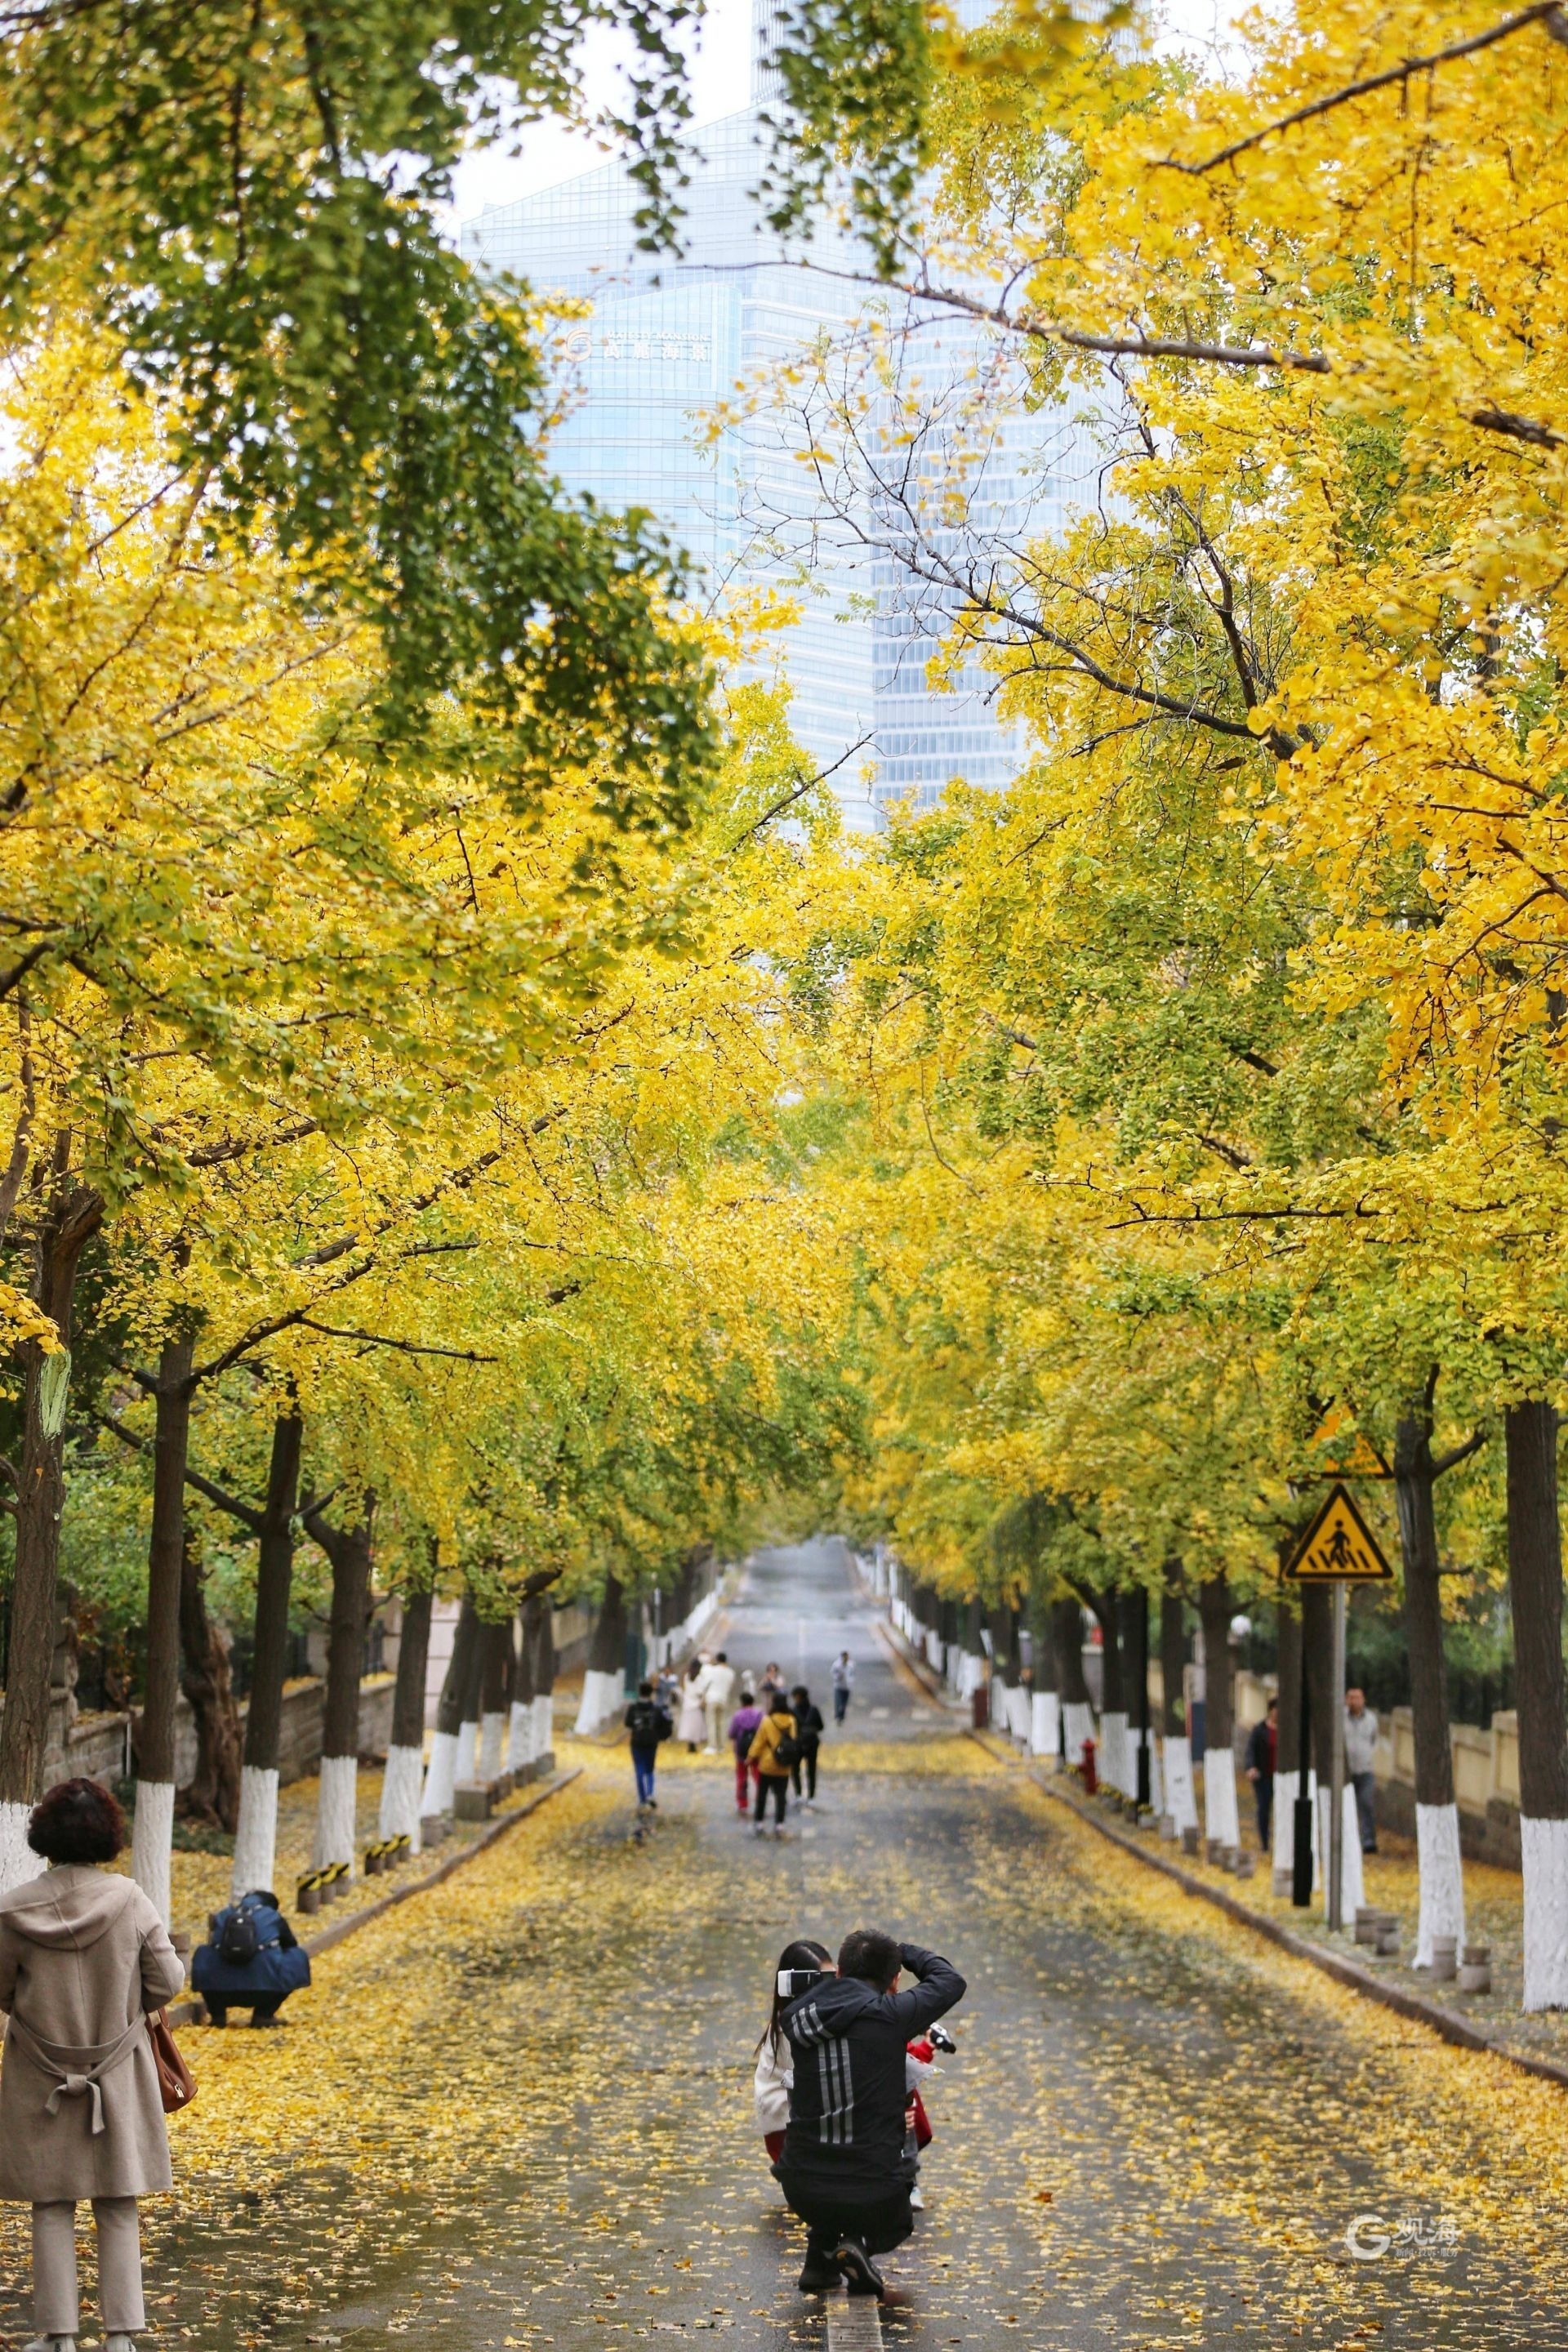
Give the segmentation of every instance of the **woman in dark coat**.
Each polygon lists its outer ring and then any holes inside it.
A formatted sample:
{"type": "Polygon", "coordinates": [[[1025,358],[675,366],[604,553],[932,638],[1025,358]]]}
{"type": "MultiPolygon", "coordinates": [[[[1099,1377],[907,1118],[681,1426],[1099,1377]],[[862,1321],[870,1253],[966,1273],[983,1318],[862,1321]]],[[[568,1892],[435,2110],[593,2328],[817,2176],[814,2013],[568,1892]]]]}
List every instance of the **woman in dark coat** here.
{"type": "Polygon", "coordinates": [[[181,1990],[184,1972],[157,1911],[134,1881],[106,1870],[124,1843],[123,1818],[111,1794],[93,1780],[78,1779],[57,1785],[31,1813],[27,1843],[51,1866],[0,1897],[0,2009],[8,2013],[0,2084],[0,2195],[32,2206],[34,2288],[38,2342],[70,2347],[79,2329],[74,2228],[76,2202],[91,2200],[96,2225],[106,2352],[132,2352],[132,2336],[144,2327],[137,2199],[173,2186],[166,2125],[146,2019],[181,1990]]]}

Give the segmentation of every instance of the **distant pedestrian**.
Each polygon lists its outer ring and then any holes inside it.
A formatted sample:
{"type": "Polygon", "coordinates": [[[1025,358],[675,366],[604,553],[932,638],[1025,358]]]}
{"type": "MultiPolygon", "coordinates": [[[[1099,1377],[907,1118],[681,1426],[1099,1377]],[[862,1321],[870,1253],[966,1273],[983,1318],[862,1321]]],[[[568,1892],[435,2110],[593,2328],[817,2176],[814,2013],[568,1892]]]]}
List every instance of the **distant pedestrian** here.
{"type": "Polygon", "coordinates": [[[740,1678],[740,1704],[743,1706],[753,1704],[756,1698],[756,1685],[754,1675],[750,1668],[742,1668],[740,1678]]]}
{"type": "Polygon", "coordinates": [[[638,1808],[656,1810],[655,1781],[658,1748],[672,1733],[668,1714],[658,1704],[653,1683],[646,1679],[639,1685],[637,1696],[626,1709],[625,1718],[630,1739],[638,1808]]]}
{"type": "Polygon", "coordinates": [[[1253,1727],[1247,1742],[1246,1769],[1254,1790],[1260,1852],[1269,1853],[1273,1801],[1278,1756],[1278,1700],[1272,1696],[1268,1700],[1266,1717],[1253,1727]]]}
{"type": "Polygon", "coordinates": [[[52,1867],[0,1896],[0,2009],[9,2013],[0,2079],[0,2198],[31,2204],[35,2319],[39,2336],[68,2352],[79,2331],[75,2229],[75,2203],[90,2199],[97,2230],[100,2311],[109,2352],[133,2352],[132,2336],[145,2329],[137,2200],[172,2188],[167,2130],[147,2018],[180,1992],[184,1971],[155,1908],[132,1879],[109,1870],[124,1843],[123,1815],[108,1790],[81,1777],[57,1785],[30,1813],[27,1842],[52,1867]]]}
{"type": "Polygon", "coordinates": [[[830,1675],[832,1689],[835,1727],[843,1726],[849,1705],[855,1680],[855,1663],[847,1648],[833,1664],[830,1675]]]}
{"type": "Polygon", "coordinates": [[[700,1684],[708,1729],[707,1752],[717,1754],[720,1749],[723,1728],[732,1709],[737,1680],[734,1669],[728,1664],[726,1653],[721,1651],[711,1664],[704,1670],[700,1684]]]}
{"type": "Polygon", "coordinates": [[[796,1754],[792,1771],[794,1791],[806,1809],[815,1809],[819,1744],[825,1728],[823,1716],[811,1700],[806,1685],[796,1685],[789,1696],[795,1725],[796,1754]]]}
{"type": "Polygon", "coordinates": [[[750,1761],[750,1748],[764,1713],[753,1696],[743,1696],[742,1704],[731,1716],[728,1734],[735,1762],[737,1811],[743,1819],[750,1811],[752,1790],[757,1776],[755,1768],[750,1761]]]}
{"type": "Polygon", "coordinates": [[[759,1694],[765,1705],[766,1695],[770,1690],[782,1692],[785,1686],[782,1667],[773,1661],[763,1667],[759,1694]]]}
{"type": "Polygon", "coordinates": [[[768,1712],[759,1724],[749,1751],[749,1758],[759,1769],[754,1819],[756,1835],[763,1834],[765,1815],[770,1796],[774,1809],[774,1835],[784,1834],[786,1815],[790,1774],[795,1758],[795,1718],[782,1692],[773,1691],[768,1712]]]}
{"type": "Polygon", "coordinates": [[[675,1734],[686,1742],[689,1753],[695,1753],[706,1736],[707,1719],[700,1687],[702,1667],[700,1660],[692,1659],[681,1687],[680,1709],[675,1734]]]}
{"type": "Polygon", "coordinates": [[[1345,1694],[1344,1737],[1346,1773],[1355,1793],[1361,1843],[1363,1853],[1376,1853],[1375,1786],[1374,1766],[1379,1718],[1366,1706],[1363,1691],[1352,1687],[1345,1694]]]}

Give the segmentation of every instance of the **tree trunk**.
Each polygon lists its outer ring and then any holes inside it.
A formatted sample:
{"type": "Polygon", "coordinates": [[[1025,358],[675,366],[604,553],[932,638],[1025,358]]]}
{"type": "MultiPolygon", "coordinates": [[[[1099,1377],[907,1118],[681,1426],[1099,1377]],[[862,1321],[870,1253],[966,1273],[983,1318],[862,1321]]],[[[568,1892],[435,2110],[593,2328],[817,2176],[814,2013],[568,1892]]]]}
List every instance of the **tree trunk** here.
{"type": "Polygon", "coordinates": [[[1127,1710],[1127,1795],[1144,1805],[1150,1801],[1152,1777],[1147,1764],[1139,1761],[1149,1755],[1148,1659],[1149,1611],[1147,1589],[1141,1584],[1121,1594],[1119,1611],[1119,1633],[1124,1669],[1124,1701],[1127,1710]]]}
{"type": "Polygon", "coordinates": [[[1557,1493],[1557,1412],[1550,1403],[1533,1401],[1510,1407],[1505,1416],[1509,1570],[1516,1670],[1524,1909],[1524,2009],[1530,2011],[1568,2006],[1568,1754],[1565,1750],[1564,1681],[1562,1650],[1563,1579],[1557,1493]]]}
{"type": "Polygon", "coordinates": [[[266,1505],[261,1515],[250,1691],[232,1880],[234,1897],[259,1889],[271,1891],[275,1868],[279,1752],[282,1694],[288,1655],[290,1597],[302,1424],[297,1406],[290,1404],[275,1420],[266,1505]]]}
{"type": "Polygon", "coordinates": [[[137,1736],[137,1774],[132,1873],[167,1927],[171,1925],[172,1833],[175,1795],[175,1712],[180,1683],[180,1619],[185,1544],[184,1495],[191,1415],[194,1334],[188,1331],[166,1341],[161,1352],[154,1397],[153,1485],[146,1621],[145,1697],[137,1736]]]}
{"type": "Polygon", "coordinates": [[[1205,1834],[1222,1847],[1240,1847],[1240,1836],[1233,1742],[1234,1727],[1229,1638],[1231,1602],[1227,1579],[1222,1574],[1201,1582],[1198,1594],[1205,1650],[1205,1834]]]}
{"type": "Polygon", "coordinates": [[[1184,1677],[1188,1643],[1185,1626],[1182,1566],[1179,1560],[1167,1562],[1161,1607],[1161,1653],[1163,1685],[1162,1795],[1163,1811],[1178,1832],[1197,1831],[1199,1827],[1190,1738],[1186,1719],[1184,1677]]]}
{"type": "MultiPolygon", "coordinates": [[[[1286,1587],[1282,1581],[1277,1612],[1278,1682],[1277,1768],[1274,1794],[1272,1867],[1275,1872],[1293,1874],[1295,1844],[1294,1810],[1300,1784],[1301,1717],[1300,1698],[1302,1623],[1299,1607],[1290,1604],[1300,1601],[1301,1587],[1286,1587]]],[[[1282,1565],[1294,1551],[1298,1537],[1294,1534],[1279,1547],[1282,1565]]]]}
{"type": "Polygon", "coordinates": [[[1028,1615],[1031,1638],[1031,1691],[1029,1744],[1031,1756],[1054,1769],[1060,1756],[1061,1717],[1058,1669],[1047,1601],[1037,1591],[1030,1595],[1028,1615]]]}
{"type": "Polygon", "coordinates": [[[626,1628],[625,1599],[621,1584],[613,1572],[608,1575],[591,1638],[581,1703],[574,1728],[579,1736],[591,1736],[619,1713],[624,1704],[625,1661],[626,1628]]]}
{"type": "Polygon", "coordinates": [[[482,1638],[480,1712],[481,1745],[479,1777],[486,1783],[497,1780],[503,1769],[508,1716],[515,1668],[511,1618],[484,1625],[482,1638]]]}
{"type": "Polygon", "coordinates": [[[198,1753],[194,1779],[177,1796],[176,1808],[184,1818],[202,1822],[233,1833],[238,1825],[241,1730],[232,1687],[227,1639],[206,1613],[202,1566],[188,1529],[183,1548],[180,1611],[183,1689],[195,1718],[198,1753]]]}
{"type": "Polygon", "coordinates": [[[477,1659],[479,1626],[471,1595],[465,1590],[454,1634],[453,1648],[438,1700],[432,1748],[420,1804],[421,1817],[432,1819],[451,1812],[458,1763],[458,1739],[477,1659]]]}
{"type": "Polygon", "coordinates": [[[306,1526],[331,1560],[332,1574],[322,1745],[313,1867],[346,1863],[352,1874],[355,1853],[361,1673],[371,1589],[373,1496],[365,1495],[361,1519],[350,1528],[335,1528],[318,1512],[306,1513],[306,1526]]]}
{"type": "Polygon", "coordinates": [[[57,1627],[59,1527],[64,1500],[63,1451],[74,1295],[81,1251],[101,1224],[104,1202],[97,1192],[69,1181],[70,1136],[68,1129],[57,1139],[47,1201],[34,1243],[36,1269],[31,1295],[57,1328],[66,1353],[46,1356],[37,1339],[19,1348],[24,1379],[22,1448],[18,1476],[9,1648],[5,1706],[0,1717],[0,1893],[37,1874],[45,1865],[26,1843],[30,1810],[41,1795],[57,1627]]]}
{"type": "Polygon", "coordinates": [[[1396,1423],[1394,1463],[1404,1575],[1404,1620],[1411,1683],[1418,1863],[1419,1912],[1415,1967],[1430,1967],[1434,1936],[1464,1937],[1463,1879],[1458,1811],[1455,1797],[1433,1491],[1435,1483],[1428,1421],[1410,1414],[1396,1423]]]}
{"type": "Polygon", "coordinates": [[[535,1761],[535,1732],[536,1728],[534,1661],[526,1613],[519,1620],[515,1668],[512,1681],[507,1760],[509,1769],[516,1774],[527,1774],[535,1761]]]}
{"type": "Polygon", "coordinates": [[[524,1614],[525,1636],[529,1642],[533,1680],[535,1724],[534,1761],[544,1765],[553,1764],[553,1691],[556,1665],[552,1630],[552,1609],[548,1598],[542,1597],[528,1601],[524,1614]]]}
{"type": "Polygon", "coordinates": [[[404,1597],[391,1738],[384,1780],[378,1829],[381,1839],[408,1836],[411,1853],[420,1851],[420,1799],[422,1780],[426,1680],[433,1593],[429,1588],[404,1597]]]}
{"type": "Polygon", "coordinates": [[[1107,1785],[1123,1794],[1128,1793],[1128,1730],[1127,1702],[1120,1634],[1120,1594],[1110,1587],[1090,1596],[1090,1604],[1101,1632],[1102,1687],[1100,1729],[1100,1772],[1107,1785]]]}
{"type": "Polygon", "coordinates": [[[1062,1710],[1062,1732],[1066,1759],[1069,1768],[1081,1765],[1084,1743],[1093,1737],[1094,1725],[1082,1655],[1082,1609],[1076,1596],[1053,1603],[1052,1617],[1062,1710]]]}

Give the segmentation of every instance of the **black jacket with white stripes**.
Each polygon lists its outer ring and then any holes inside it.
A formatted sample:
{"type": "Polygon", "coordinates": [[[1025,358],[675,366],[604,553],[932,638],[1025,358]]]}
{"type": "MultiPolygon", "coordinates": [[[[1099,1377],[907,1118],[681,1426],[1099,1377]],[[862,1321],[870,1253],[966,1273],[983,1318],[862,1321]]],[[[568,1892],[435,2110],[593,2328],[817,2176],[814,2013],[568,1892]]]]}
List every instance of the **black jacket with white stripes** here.
{"type": "Polygon", "coordinates": [[[908,2176],[905,2168],[906,2044],[962,2000],[966,1983],[950,1963],[934,1953],[906,1944],[900,1948],[901,1967],[919,1979],[914,1986],[889,1995],[859,1979],[828,1976],[784,2011],[781,2021],[794,2055],[794,2079],[782,2168],[824,2181],[884,2181],[890,2190],[908,2176]]]}

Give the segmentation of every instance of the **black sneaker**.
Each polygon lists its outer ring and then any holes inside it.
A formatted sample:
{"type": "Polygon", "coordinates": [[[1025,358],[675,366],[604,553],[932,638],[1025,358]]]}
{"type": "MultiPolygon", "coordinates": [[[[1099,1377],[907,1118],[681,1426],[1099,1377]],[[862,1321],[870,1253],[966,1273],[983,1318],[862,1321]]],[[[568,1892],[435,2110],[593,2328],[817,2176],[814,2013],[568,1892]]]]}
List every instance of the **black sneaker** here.
{"type": "Polygon", "coordinates": [[[837,2288],[840,2283],[838,2271],[829,2263],[814,2260],[809,2254],[797,2282],[798,2290],[804,2294],[823,2294],[837,2288]]]}
{"type": "Polygon", "coordinates": [[[846,2236],[836,2249],[834,2258],[849,2294],[873,2294],[880,2298],[886,2292],[886,2282],[864,2244],[857,2238],[846,2236]]]}

